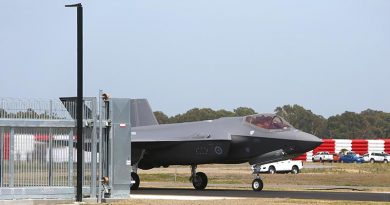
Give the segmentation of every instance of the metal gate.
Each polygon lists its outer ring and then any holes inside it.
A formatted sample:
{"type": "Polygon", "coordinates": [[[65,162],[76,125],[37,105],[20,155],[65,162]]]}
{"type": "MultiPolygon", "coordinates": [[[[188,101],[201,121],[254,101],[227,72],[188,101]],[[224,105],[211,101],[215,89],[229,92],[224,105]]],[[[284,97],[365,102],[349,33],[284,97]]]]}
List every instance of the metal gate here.
{"type": "MultiPolygon", "coordinates": [[[[41,198],[75,198],[77,152],[76,145],[77,139],[75,135],[76,98],[46,99],[22,99],[0,98],[0,199],[41,198]]],[[[103,103],[103,109],[99,124],[96,98],[84,98],[83,113],[83,190],[85,197],[97,197],[98,192],[99,178],[112,175],[113,159],[110,159],[113,146],[117,143],[113,138],[113,129],[111,125],[112,120],[109,113],[109,102],[103,103]],[[101,147],[101,160],[99,160],[99,148],[98,130],[102,130],[101,147]],[[98,177],[99,167],[101,167],[103,175],[98,177]],[[98,129],[100,124],[102,125],[102,129],[98,129]]],[[[130,177],[123,176],[120,180],[130,184],[130,177]]],[[[129,140],[129,136],[125,131],[120,138],[129,140]]],[[[111,181],[107,188],[111,190],[114,185],[111,181]]],[[[111,112],[112,117],[117,115],[111,112]]]]}

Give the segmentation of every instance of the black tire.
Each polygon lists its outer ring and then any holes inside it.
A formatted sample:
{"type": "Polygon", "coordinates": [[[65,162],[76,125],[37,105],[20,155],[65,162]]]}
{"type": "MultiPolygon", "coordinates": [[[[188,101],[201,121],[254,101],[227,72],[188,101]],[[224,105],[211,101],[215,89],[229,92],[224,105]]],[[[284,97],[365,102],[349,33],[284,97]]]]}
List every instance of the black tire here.
{"type": "Polygon", "coordinates": [[[276,172],[276,170],[274,166],[270,166],[268,172],[271,174],[275,174],[276,172]]]}
{"type": "Polygon", "coordinates": [[[254,179],[252,182],[252,189],[255,191],[262,191],[263,187],[263,181],[260,179],[254,179]]]}
{"type": "Polygon", "coordinates": [[[208,183],[208,179],[206,174],[202,172],[197,172],[195,177],[193,179],[192,177],[192,182],[195,189],[198,190],[204,190],[206,187],[208,183]]]}
{"type": "Polygon", "coordinates": [[[384,163],[386,163],[387,165],[388,161],[387,158],[386,160],[385,158],[384,163]]]}
{"type": "Polygon", "coordinates": [[[130,185],[130,189],[133,190],[138,190],[140,183],[140,179],[137,173],[133,172],[131,174],[132,181],[133,179],[135,182],[135,183],[130,185]]]}
{"type": "Polygon", "coordinates": [[[375,163],[375,161],[372,157],[370,160],[370,163],[375,163]]]}
{"type": "Polygon", "coordinates": [[[300,170],[299,170],[298,166],[294,165],[291,170],[291,173],[294,174],[298,174],[300,170]]]}

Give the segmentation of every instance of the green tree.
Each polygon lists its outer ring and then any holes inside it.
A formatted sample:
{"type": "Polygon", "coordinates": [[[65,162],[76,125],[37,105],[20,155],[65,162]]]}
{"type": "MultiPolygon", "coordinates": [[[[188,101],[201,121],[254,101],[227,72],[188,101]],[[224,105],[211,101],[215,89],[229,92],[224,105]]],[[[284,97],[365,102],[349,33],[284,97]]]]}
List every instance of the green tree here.
{"type": "Polygon", "coordinates": [[[345,111],[343,114],[334,116],[328,118],[328,124],[327,128],[330,136],[333,138],[344,138],[351,139],[362,138],[365,134],[369,124],[365,118],[362,115],[352,112],[345,111]]]}
{"type": "Polygon", "coordinates": [[[235,112],[236,116],[244,116],[256,114],[256,113],[252,108],[244,107],[239,107],[235,109],[234,110],[234,114],[235,112]]]}
{"type": "Polygon", "coordinates": [[[217,118],[228,117],[233,117],[237,115],[233,112],[222,109],[217,111],[216,110],[216,114],[217,118]]]}
{"type": "Polygon", "coordinates": [[[209,108],[193,108],[185,113],[176,115],[172,117],[169,118],[169,123],[176,123],[189,122],[207,120],[212,120],[217,119],[223,117],[233,117],[237,115],[233,112],[222,109],[217,111],[215,111],[209,108]]]}
{"type": "Polygon", "coordinates": [[[155,110],[154,115],[156,118],[159,124],[165,124],[169,123],[169,117],[161,111],[156,111],[155,110]]]}
{"type": "Polygon", "coordinates": [[[363,133],[362,137],[365,138],[371,138],[369,139],[376,138],[389,138],[390,124],[390,113],[385,113],[385,112],[368,109],[366,110],[361,112],[360,115],[366,120],[367,124],[367,125],[362,132],[363,133]]]}
{"type": "Polygon", "coordinates": [[[282,117],[286,120],[292,125],[296,128],[320,137],[325,137],[326,135],[326,124],[327,122],[325,118],[319,115],[315,115],[311,110],[307,110],[300,106],[295,104],[296,105],[290,106],[292,105],[285,105],[281,107],[277,107],[275,110],[276,114],[282,117]]]}
{"type": "MultiPolygon", "coordinates": [[[[311,110],[308,110],[298,105],[283,105],[285,106],[275,108],[276,113],[285,119],[296,128],[323,138],[342,138],[346,139],[361,138],[371,139],[378,138],[390,138],[390,113],[368,109],[359,113],[349,112],[345,112],[340,115],[331,116],[327,119],[319,115],[314,114],[311,110]]],[[[246,116],[256,114],[256,113],[252,108],[244,107],[239,107],[232,112],[223,109],[215,111],[209,108],[194,108],[184,113],[169,117],[160,111],[154,112],[156,118],[160,124],[188,122],[206,120],[211,120],[223,117],[246,116]]],[[[14,115],[23,115],[34,116],[37,114],[32,110],[27,110],[27,112],[14,114],[5,112],[0,110],[0,116],[12,117],[14,115]]]]}
{"type": "Polygon", "coordinates": [[[217,113],[213,110],[209,108],[200,108],[202,109],[196,108],[194,108],[181,115],[176,115],[172,121],[173,122],[178,122],[176,123],[183,122],[189,122],[206,120],[210,120],[218,118],[217,113]]]}

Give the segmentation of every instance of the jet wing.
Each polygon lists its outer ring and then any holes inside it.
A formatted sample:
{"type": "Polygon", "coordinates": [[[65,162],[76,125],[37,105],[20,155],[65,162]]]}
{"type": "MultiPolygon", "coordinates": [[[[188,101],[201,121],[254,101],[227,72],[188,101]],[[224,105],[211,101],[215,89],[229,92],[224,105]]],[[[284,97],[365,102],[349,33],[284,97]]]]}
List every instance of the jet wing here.
{"type": "Polygon", "coordinates": [[[203,121],[199,122],[187,123],[172,124],[153,126],[148,126],[136,127],[132,129],[132,142],[164,142],[168,141],[172,142],[185,141],[224,140],[231,140],[231,135],[227,130],[222,128],[211,121],[203,121]]]}

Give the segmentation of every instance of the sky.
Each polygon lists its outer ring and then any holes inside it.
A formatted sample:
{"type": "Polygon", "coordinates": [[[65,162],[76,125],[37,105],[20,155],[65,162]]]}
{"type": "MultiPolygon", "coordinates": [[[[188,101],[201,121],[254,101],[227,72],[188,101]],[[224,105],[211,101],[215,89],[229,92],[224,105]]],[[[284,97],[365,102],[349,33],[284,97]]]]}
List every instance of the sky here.
{"type": "MultiPolygon", "coordinates": [[[[327,117],[348,111],[359,112],[369,108],[390,113],[390,1],[386,0],[296,0],[274,0],[270,1],[256,0],[132,0],[114,1],[82,1],[84,16],[84,96],[97,96],[100,89],[114,97],[135,98],[147,98],[154,110],[160,110],[170,116],[185,112],[193,107],[232,110],[241,106],[254,108],[257,112],[273,112],[276,107],[288,104],[297,104],[317,114],[327,117]]],[[[79,3],[71,1],[2,1],[0,8],[0,97],[23,98],[55,98],[67,96],[76,96],[76,8],[64,8],[64,4],[79,3]]]]}

